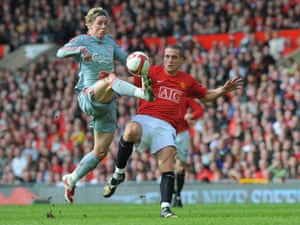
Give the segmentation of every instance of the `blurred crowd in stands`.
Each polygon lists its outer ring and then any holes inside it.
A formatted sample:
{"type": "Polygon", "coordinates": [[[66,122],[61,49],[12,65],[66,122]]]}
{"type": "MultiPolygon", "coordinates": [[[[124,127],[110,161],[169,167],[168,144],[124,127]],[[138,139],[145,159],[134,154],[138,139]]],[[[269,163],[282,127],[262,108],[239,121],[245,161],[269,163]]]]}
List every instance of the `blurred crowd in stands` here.
{"type": "MultiPolygon", "coordinates": [[[[74,36],[86,32],[83,18],[89,8],[96,6],[101,6],[109,11],[113,21],[111,31],[114,37],[122,41],[122,48],[129,52],[139,50],[147,52],[155,63],[161,63],[166,37],[174,36],[185,49],[185,59],[182,69],[196,77],[200,82],[210,88],[217,87],[230,77],[241,76],[246,80],[244,88],[207,105],[203,118],[197,120],[191,128],[192,146],[189,151],[188,168],[185,176],[188,181],[197,180],[205,182],[216,182],[226,180],[237,182],[242,178],[266,179],[272,182],[283,182],[300,178],[300,67],[292,58],[281,64],[277,63],[283,59],[285,50],[289,48],[289,40],[278,36],[279,29],[300,29],[300,2],[296,0],[216,0],[161,0],[144,1],[134,0],[43,0],[39,1],[27,0],[2,0],[0,12],[0,44],[8,44],[12,52],[24,44],[56,42],[60,46],[74,36]],[[234,33],[244,31],[244,37],[238,44],[233,40],[228,44],[216,41],[210,49],[205,49],[202,44],[190,38],[181,39],[181,37],[202,34],[234,33]],[[162,44],[149,47],[142,40],[146,37],[162,37],[162,44]],[[261,42],[255,36],[256,31],[266,32],[265,42],[261,42]]],[[[14,71],[0,69],[0,184],[39,183],[55,184],[61,181],[61,176],[72,171],[83,155],[92,149],[93,140],[88,117],[79,110],[74,86],[77,80],[77,69],[72,59],[61,60],[43,55],[27,69],[21,68],[14,71]]],[[[118,119],[119,127],[109,153],[103,162],[90,174],[83,179],[82,183],[105,183],[108,176],[112,176],[119,139],[125,124],[136,112],[137,100],[131,97],[119,96],[118,101],[118,119]]],[[[127,167],[127,180],[139,181],[159,179],[160,174],[148,148],[142,153],[134,153],[127,167]]],[[[118,64],[117,73],[123,76],[127,75],[124,68],[118,64]]]]}

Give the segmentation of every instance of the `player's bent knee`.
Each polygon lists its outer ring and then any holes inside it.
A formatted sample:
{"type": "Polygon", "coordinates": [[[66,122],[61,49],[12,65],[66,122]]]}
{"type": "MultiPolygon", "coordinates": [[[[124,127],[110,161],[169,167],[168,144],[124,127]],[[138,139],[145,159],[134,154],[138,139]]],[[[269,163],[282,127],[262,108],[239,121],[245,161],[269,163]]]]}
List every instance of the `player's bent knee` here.
{"type": "Polygon", "coordinates": [[[138,141],[140,139],[142,130],[140,125],[139,124],[135,122],[132,122],[127,125],[123,136],[126,141],[138,141]]]}
{"type": "Polygon", "coordinates": [[[171,157],[167,157],[169,158],[157,158],[158,162],[158,166],[161,173],[170,171],[174,171],[174,162],[171,157]]]}

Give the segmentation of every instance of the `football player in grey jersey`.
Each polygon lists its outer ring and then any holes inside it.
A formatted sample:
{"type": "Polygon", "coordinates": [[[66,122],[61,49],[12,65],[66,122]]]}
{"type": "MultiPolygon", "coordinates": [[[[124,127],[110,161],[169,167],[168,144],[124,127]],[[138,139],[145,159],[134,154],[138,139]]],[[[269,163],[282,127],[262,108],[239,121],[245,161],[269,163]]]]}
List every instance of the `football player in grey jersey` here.
{"type": "Polygon", "coordinates": [[[78,35],[72,39],[57,51],[57,57],[62,58],[71,57],[77,62],[79,71],[78,76],[78,82],[76,86],[78,93],[78,100],[81,110],[91,117],[91,121],[90,125],[94,131],[94,146],[91,152],[85,155],[77,167],[71,174],[67,174],[63,176],[63,180],[65,187],[65,198],[67,202],[72,203],[75,191],[76,183],[79,180],[95,168],[98,164],[106,155],[114,136],[114,132],[117,128],[116,115],[117,110],[116,101],[116,93],[121,95],[132,96],[150,101],[154,98],[151,87],[149,77],[143,74],[142,78],[145,84],[143,88],[139,88],[118,78],[114,72],[115,65],[114,60],[121,62],[125,67],[126,63],[127,55],[110,35],[107,34],[109,22],[109,17],[106,11],[100,7],[90,9],[85,17],[85,23],[88,29],[87,34],[78,35]]]}

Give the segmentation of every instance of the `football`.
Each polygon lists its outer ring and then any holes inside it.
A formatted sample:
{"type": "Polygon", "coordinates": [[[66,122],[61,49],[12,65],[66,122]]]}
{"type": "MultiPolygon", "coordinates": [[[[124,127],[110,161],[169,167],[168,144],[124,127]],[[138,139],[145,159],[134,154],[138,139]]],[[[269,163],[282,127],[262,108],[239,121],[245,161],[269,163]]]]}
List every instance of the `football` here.
{"type": "Polygon", "coordinates": [[[139,51],[135,51],[128,55],[126,63],[126,67],[129,73],[130,73],[133,75],[139,76],[147,74],[150,67],[150,61],[148,56],[143,52],[139,51]]]}

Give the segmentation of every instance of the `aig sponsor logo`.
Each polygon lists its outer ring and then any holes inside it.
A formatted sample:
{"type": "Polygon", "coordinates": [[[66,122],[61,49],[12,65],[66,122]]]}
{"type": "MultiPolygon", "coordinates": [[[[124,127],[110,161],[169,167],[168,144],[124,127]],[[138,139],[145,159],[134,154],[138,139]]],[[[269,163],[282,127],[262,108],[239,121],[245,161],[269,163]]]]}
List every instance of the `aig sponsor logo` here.
{"type": "Polygon", "coordinates": [[[175,89],[170,88],[163,86],[161,86],[159,90],[158,97],[160,98],[167,99],[174,102],[179,104],[180,100],[182,97],[183,92],[175,89]]]}

